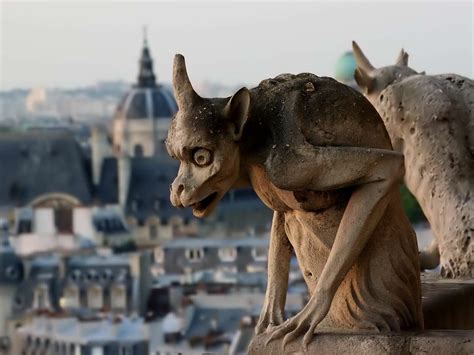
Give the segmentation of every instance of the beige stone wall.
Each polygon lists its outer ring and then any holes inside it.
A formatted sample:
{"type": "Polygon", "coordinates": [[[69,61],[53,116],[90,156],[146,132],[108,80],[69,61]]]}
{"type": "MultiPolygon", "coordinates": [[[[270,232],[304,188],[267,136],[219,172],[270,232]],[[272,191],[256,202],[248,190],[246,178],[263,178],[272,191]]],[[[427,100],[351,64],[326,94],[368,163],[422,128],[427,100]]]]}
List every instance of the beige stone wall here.
{"type": "Polygon", "coordinates": [[[114,121],[113,134],[113,142],[115,153],[121,152],[125,153],[134,158],[136,148],[138,145],[142,147],[143,152],[143,156],[153,156],[155,152],[156,140],[154,130],[154,121],[150,119],[131,119],[126,121],[118,120],[114,121]]]}

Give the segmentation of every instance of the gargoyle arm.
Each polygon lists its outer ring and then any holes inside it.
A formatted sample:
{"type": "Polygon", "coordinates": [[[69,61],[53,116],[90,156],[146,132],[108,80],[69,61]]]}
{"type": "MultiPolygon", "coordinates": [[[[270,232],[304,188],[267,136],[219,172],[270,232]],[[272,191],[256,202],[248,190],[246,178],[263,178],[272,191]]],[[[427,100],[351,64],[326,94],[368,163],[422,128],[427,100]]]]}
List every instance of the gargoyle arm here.
{"type": "Polygon", "coordinates": [[[264,332],[268,326],[274,325],[278,325],[284,322],[284,311],[287,293],[292,247],[287,237],[285,230],[285,221],[283,213],[275,211],[273,217],[270,241],[268,257],[268,280],[264,303],[260,317],[255,330],[257,334],[264,332]]]}
{"type": "Polygon", "coordinates": [[[309,143],[301,147],[276,150],[274,154],[270,155],[265,164],[266,171],[271,182],[280,189],[292,191],[310,190],[321,191],[335,190],[336,189],[389,179],[394,173],[398,177],[403,171],[403,154],[390,150],[358,147],[336,146],[314,146],[309,143]]]}
{"type": "MultiPolygon", "coordinates": [[[[282,184],[293,190],[329,190],[354,185],[356,189],[352,193],[341,221],[331,250],[318,282],[309,302],[298,315],[276,329],[268,341],[286,335],[283,344],[288,343],[304,332],[304,344],[308,344],[312,338],[316,327],[329,311],[332,300],[341,282],[363,249],[384,212],[390,200],[390,194],[398,182],[402,179],[404,172],[402,155],[393,151],[352,147],[315,147],[311,149],[307,149],[300,155],[293,153],[292,159],[286,160],[285,170],[289,172],[283,178],[290,177],[289,184],[282,184]]],[[[282,188],[280,181],[274,181],[275,185],[282,188]]]]}

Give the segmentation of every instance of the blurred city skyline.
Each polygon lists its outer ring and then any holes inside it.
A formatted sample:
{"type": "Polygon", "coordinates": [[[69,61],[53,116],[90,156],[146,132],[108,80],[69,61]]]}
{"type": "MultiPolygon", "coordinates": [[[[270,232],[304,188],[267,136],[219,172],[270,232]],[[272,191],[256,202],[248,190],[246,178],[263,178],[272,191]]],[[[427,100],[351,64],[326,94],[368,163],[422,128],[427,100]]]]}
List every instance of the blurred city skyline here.
{"type": "Polygon", "coordinates": [[[96,82],[114,80],[134,81],[136,75],[143,28],[147,25],[149,42],[159,82],[170,82],[173,56],[179,52],[185,55],[191,80],[195,82],[211,81],[231,85],[238,83],[256,85],[260,80],[286,72],[311,72],[321,75],[333,76],[335,63],[342,53],[350,49],[352,39],[356,39],[376,67],[393,64],[402,46],[410,53],[410,65],[416,70],[432,73],[454,72],[471,78],[473,73],[473,2],[410,3],[340,2],[294,3],[248,2],[234,3],[82,2],[36,2],[2,2],[1,7],[1,57],[0,90],[37,87],[72,87],[89,85],[96,82]]]}

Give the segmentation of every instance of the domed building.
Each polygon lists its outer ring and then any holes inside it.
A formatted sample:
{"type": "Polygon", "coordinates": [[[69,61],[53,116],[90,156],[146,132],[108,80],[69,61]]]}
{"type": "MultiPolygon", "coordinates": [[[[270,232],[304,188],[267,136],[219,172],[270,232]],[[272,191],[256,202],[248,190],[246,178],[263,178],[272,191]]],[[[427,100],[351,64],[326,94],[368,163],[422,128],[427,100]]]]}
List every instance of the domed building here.
{"type": "Polygon", "coordinates": [[[356,89],[358,89],[357,85],[354,78],[354,72],[356,69],[356,62],[352,51],[347,51],[337,60],[335,68],[335,78],[339,81],[343,83],[356,89]]]}
{"type": "Polygon", "coordinates": [[[177,112],[177,105],[171,89],[156,82],[156,77],[153,70],[153,62],[146,38],[145,38],[139,65],[139,72],[136,84],[123,96],[118,105],[113,124],[113,142],[115,154],[126,154],[131,157],[148,157],[163,154],[164,147],[163,143],[166,136],[170,118],[177,112]]]}
{"type": "Polygon", "coordinates": [[[92,136],[92,162],[93,180],[99,195],[97,200],[107,204],[119,204],[137,245],[144,246],[154,245],[177,236],[202,235],[247,235],[251,232],[258,233],[268,229],[271,222],[272,212],[266,208],[251,189],[245,188],[230,192],[224,197],[213,215],[202,221],[193,217],[191,209],[177,209],[171,205],[169,197],[169,187],[176,175],[179,168],[179,162],[169,157],[164,144],[171,119],[178,109],[171,88],[157,83],[149,47],[145,37],[139,65],[139,71],[137,81],[123,97],[119,103],[113,120],[112,137],[113,152],[109,152],[109,142],[103,129],[94,130],[92,136]]]}

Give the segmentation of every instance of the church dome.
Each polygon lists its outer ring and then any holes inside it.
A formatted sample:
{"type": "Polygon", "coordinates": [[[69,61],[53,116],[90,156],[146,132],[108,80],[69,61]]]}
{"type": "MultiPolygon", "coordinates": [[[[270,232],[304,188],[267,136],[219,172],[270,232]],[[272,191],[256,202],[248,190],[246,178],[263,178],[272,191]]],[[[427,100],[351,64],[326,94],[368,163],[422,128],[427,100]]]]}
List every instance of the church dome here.
{"type": "Polygon", "coordinates": [[[151,119],[170,118],[177,112],[177,105],[171,89],[162,85],[156,83],[156,78],[153,69],[153,63],[146,39],[145,39],[139,64],[139,72],[136,84],[123,96],[118,105],[117,110],[115,115],[115,119],[123,119],[128,120],[153,118],[151,119]]]}
{"type": "Polygon", "coordinates": [[[335,78],[339,81],[345,83],[349,83],[354,81],[354,72],[356,68],[356,62],[352,51],[348,51],[341,56],[336,63],[335,70],[335,78]]]}

